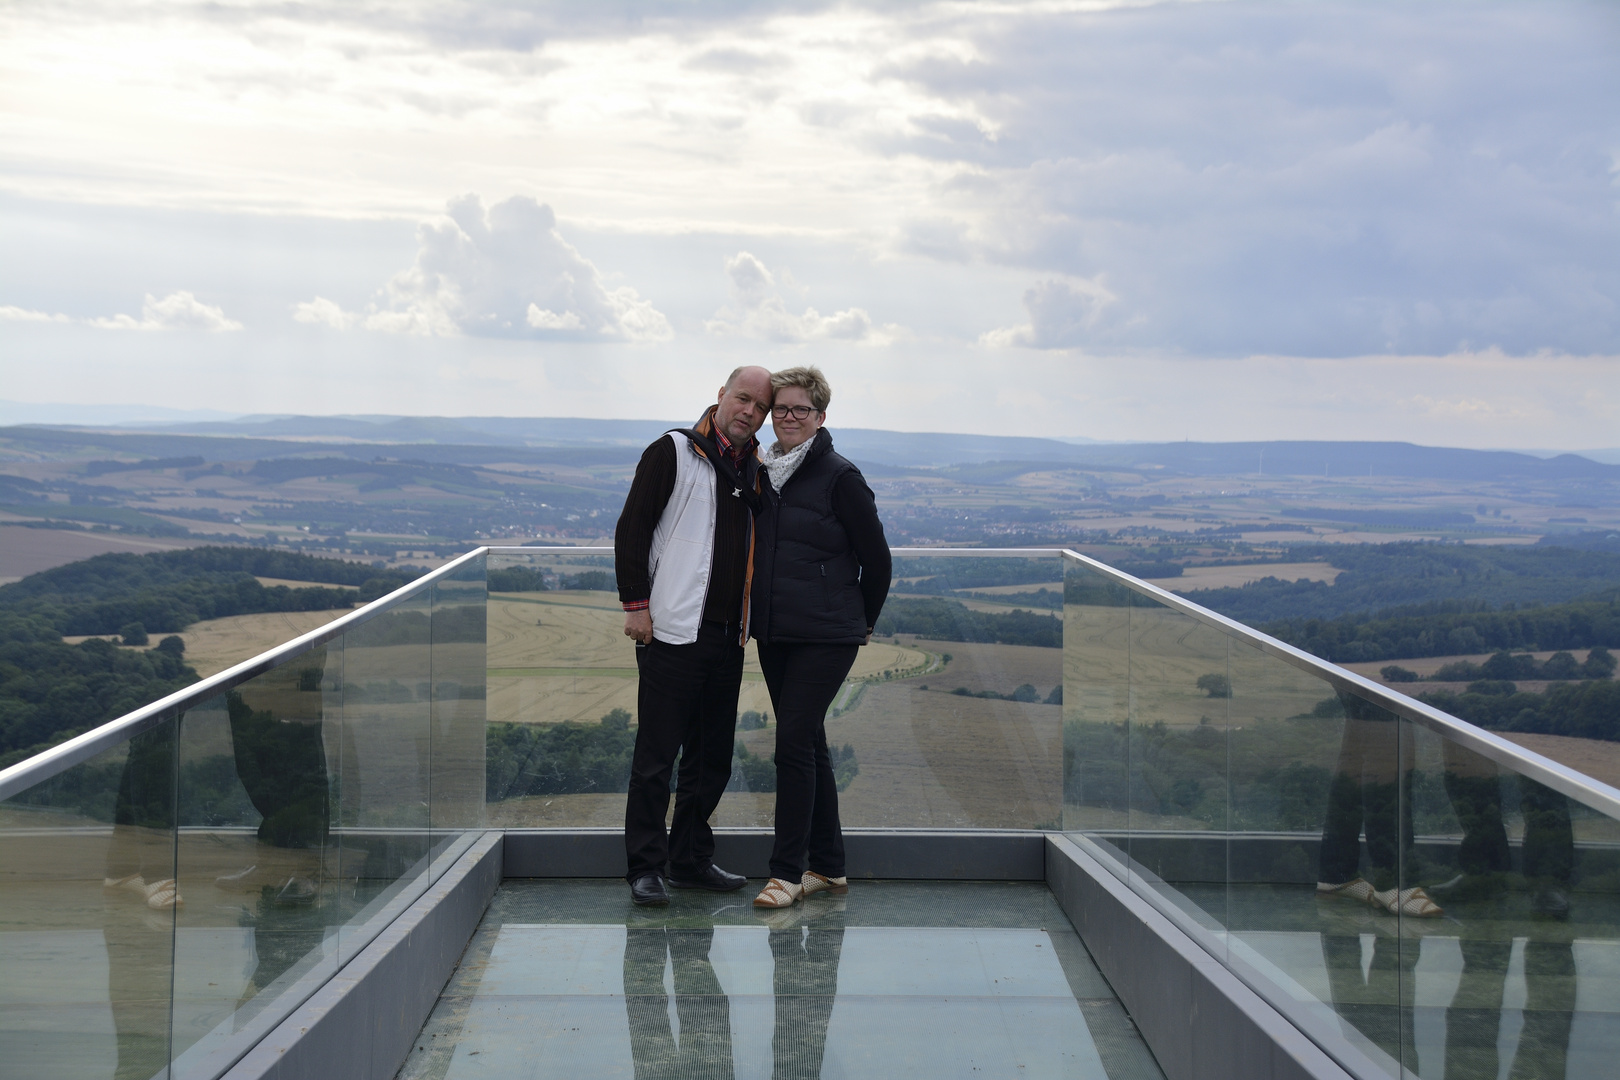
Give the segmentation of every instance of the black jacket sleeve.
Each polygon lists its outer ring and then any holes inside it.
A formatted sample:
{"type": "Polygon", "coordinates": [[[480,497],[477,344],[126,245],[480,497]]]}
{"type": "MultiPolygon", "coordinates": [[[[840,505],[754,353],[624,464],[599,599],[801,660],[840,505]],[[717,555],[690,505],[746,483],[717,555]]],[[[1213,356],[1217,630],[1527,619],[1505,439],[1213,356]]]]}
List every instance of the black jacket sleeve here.
{"type": "Polygon", "coordinates": [[[674,440],[666,436],[649,445],[640,459],[615,532],[615,568],[621,603],[645,602],[650,596],[649,561],[653,534],[674,489],[676,472],[674,440]]]}
{"type": "Polygon", "coordinates": [[[833,510],[848,536],[861,567],[861,585],[868,628],[875,625],[889,591],[892,577],[892,559],[872,492],[858,471],[848,471],[839,477],[833,491],[833,510]]]}

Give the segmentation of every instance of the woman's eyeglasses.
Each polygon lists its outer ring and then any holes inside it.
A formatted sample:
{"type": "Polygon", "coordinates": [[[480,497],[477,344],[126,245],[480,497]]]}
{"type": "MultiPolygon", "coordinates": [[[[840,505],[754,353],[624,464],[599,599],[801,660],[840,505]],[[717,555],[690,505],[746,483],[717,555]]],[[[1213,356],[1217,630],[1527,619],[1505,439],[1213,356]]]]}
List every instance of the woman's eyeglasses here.
{"type": "Polygon", "coordinates": [[[802,405],[793,406],[777,405],[772,408],[772,416],[777,419],[785,419],[791,414],[794,419],[800,421],[806,420],[813,412],[817,411],[810,406],[802,405]]]}

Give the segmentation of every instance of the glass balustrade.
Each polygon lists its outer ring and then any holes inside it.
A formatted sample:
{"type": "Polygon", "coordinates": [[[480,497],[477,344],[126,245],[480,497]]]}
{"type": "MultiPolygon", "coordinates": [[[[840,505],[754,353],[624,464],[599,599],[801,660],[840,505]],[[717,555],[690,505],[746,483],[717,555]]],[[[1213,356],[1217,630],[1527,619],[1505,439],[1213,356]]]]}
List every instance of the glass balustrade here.
{"type": "MultiPolygon", "coordinates": [[[[479,552],[329,627],[171,699],[173,703],[111,724],[100,748],[29,783],[23,778],[0,804],[0,1057],[6,1074],[33,1077],[209,1077],[219,1076],[407,908],[468,843],[484,816],[485,569],[479,552]]],[[[75,755],[73,742],[46,756],[75,755]]]]}
{"type": "MultiPolygon", "coordinates": [[[[1358,1076],[1604,1075],[1620,1042],[1620,797],[1606,787],[1068,552],[900,550],[886,614],[828,714],[846,828],[1063,830],[1358,1076]]],[[[27,1077],[217,1076],[373,939],[485,828],[619,827],[638,710],[634,646],[625,637],[609,548],[499,548],[481,550],[315,633],[6,773],[0,792],[0,1060],[27,1077]]],[[[774,813],[773,709],[749,646],[731,782],[715,824],[767,829],[774,813]]]]}
{"type": "MultiPolygon", "coordinates": [[[[891,596],[872,642],[862,649],[828,716],[827,727],[846,828],[1056,828],[1061,814],[1062,568],[1058,551],[954,552],[896,550],[891,596]]],[[[638,712],[635,648],[624,634],[610,548],[492,549],[489,558],[488,821],[502,827],[621,827],[638,712]]],[[[746,652],[731,783],[714,822],[720,827],[770,827],[774,814],[773,709],[751,641],[746,652]]]]}
{"type": "MultiPolygon", "coordinates": [[[[1256,990],[1354,1075],[1368,1077],[1608,1076],[1620,1043],[1620,820],[1614,791],[1517,748],[1084,560],[1065,557],[1064,829],[1256,990]]],[[[1592,741],[1590,754],[1609,754],[1614,744],[1592,741]]]]}

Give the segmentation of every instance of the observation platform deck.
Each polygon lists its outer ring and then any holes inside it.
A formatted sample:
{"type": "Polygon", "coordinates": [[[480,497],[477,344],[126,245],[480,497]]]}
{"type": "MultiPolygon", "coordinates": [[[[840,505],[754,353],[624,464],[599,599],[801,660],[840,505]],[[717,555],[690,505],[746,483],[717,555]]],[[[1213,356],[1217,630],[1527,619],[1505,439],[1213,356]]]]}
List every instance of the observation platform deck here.
{"type": "Polygon", "coordinates": [[[751,908],[758,881],[731,895],[676,891],[668,908],[636,909],[617,880],[507,880],[503,882],[399,1074],[399,1080],[456,1080],[473,1077],[749,1077],[924,1076],[1159,1080],[1164,1074],[1049,889],[1039,882],[855,882],[847,897],[815,896],[790,909],[768,913],[751,908]]]}

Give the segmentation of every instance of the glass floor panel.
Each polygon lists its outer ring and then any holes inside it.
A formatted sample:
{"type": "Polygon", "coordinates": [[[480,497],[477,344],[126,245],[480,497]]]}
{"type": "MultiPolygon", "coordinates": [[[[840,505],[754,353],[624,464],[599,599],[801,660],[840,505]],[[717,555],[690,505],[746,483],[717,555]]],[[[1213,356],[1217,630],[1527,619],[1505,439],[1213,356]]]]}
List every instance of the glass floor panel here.
{"type": "Polygon", "coordinates": [[[1183,883],[1176,886],[1193,912],[1223,912],[1231,946],[1256,970],[1335,1013],[1346,1037],[1404,1061],[1409,1075],[1424,1077],[1551,1077],[1602,1080],[1614,1077],[1620,1052],[1620,905],[1609,892],[1572,892],[1563,918],[1535,917],[1527,894],[1488,891],[1476,896],[1443,894],[1444,917],[1402,919],[1344,897],[1320,898],[1310,885],[1206,885],[1183,883]]]}
{"type": "Polygon", "coordinates": [[[784,912],[760,912],[750,906],[758,881],[733,894],[677,892],[666,909],[635,909],[622,881],[513,879],[503,882],[402,1070],[400,1080],[484,1077],[720,1077],[859,1077],[892,1075],[1163,1080],[1151,1053],[1049,891],[1039,883],[856,882],[847,897],[816,896],[784,912]]]}

